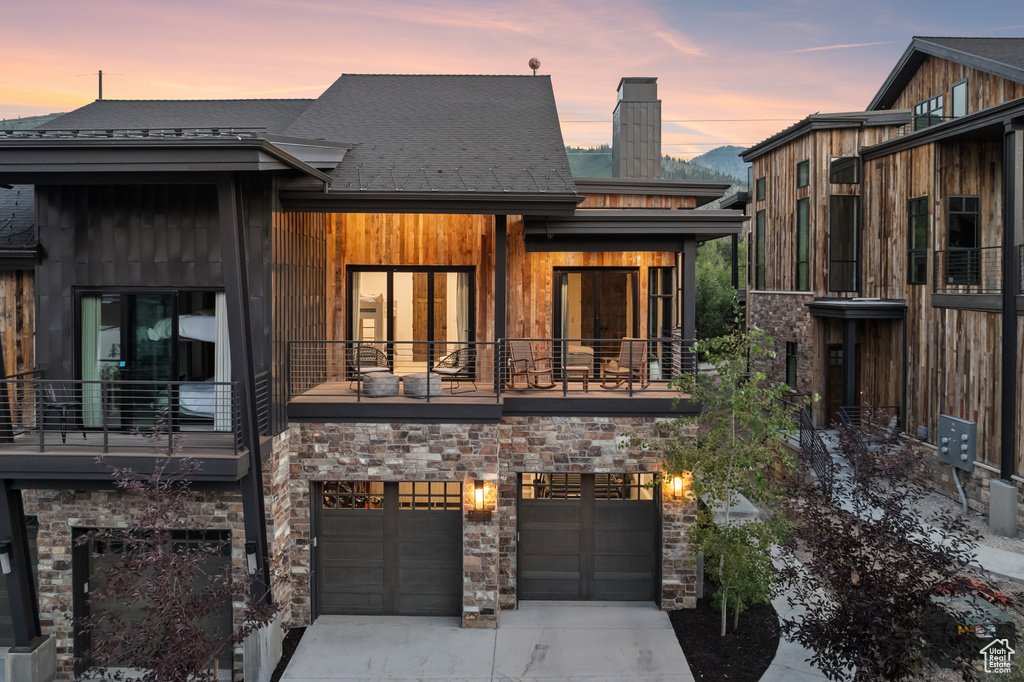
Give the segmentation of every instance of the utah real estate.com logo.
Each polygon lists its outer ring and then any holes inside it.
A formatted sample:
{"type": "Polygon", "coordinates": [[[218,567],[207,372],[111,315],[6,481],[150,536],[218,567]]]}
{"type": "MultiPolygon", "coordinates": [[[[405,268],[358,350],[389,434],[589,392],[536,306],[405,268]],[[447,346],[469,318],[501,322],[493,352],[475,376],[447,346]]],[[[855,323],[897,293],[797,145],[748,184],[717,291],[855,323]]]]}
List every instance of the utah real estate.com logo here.
{"type": "Polygon", "coordinates": [[[1012,665],[1012,658],[1015,652],[1010,646],[1007,639],[995,639],[979,651],[984,656],[984,671],[987,673],[1009,673],[1012,665]]]}

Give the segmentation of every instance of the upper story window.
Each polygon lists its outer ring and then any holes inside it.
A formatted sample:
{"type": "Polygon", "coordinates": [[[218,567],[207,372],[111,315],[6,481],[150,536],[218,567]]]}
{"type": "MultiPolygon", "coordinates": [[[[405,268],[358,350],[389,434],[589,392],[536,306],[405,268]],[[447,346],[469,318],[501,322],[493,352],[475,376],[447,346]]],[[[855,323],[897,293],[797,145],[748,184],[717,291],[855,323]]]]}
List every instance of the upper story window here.
{"type": "Polygon", "coordinates": [[[966,79],[953,85],[951,89],[951,117],[956,118],[966,116],[968,112],[968,104],[967,100],[968,94],[968,83],[966,79]]]}
{"type": "Polygon", "coordinates": [[[805,160],[797,163],[797,188],[807,187],[809,184],[809,177],[810,173],[809,166],[809,160],[805,160]]]}
{"type": "Polygon", "coordinates": [[[851,195],[832,195],[830,199],[829,222],[829,290],[833,292],[857,292],[859,287],[859,197],[851,195]]]}
{"type": "Polygon", "coordinates": [[[860,166],[858,157],[832,157],[830,165],[830,183],[837,184],[856,184],[860,182],[860,166]]]}
{"type": "Polygon", "coordinates": [[[766,196],[766,177],[761,177],[756,181],[755,192],[755,201],[761,201],[765,200],[766,196]]]}
{"type": "Polygon", "coordinates": [[[908,284],[927,284],[927,255],[928,197],[920,197],[909,200],[908,205],[908,234],[907,239],[908,249],[907,280],[908,284]]]}
{"type": "Polygon", "coordinates": [[[979,227],[980,223],[979,200],[978,196],[951,196],[948,200],[948,222],[945,278],[946,284],[980,284],[982,266],[981,262],[980,235],[979,227]]]}
{"type": "Polygon", "coordinates": [[[914,130],[920,130],[942,122],[943,118],[944,96],[940,94],[916,105],[914,111],[914,130]]]}
{"type": "Polygon", "coordinates": [[[766,218],[764,210],[759,210],[756,215],[755,256],[755,267],[754,288],[762,291],[765,287],[765,226],[766,218]]]}
{"type": "Polygon", "coordinates": [[[809,198],[804,198],[797,201],[797,223],[796,246],[796,289],[800,291],[810,290],[809,274],[809,198]]]}

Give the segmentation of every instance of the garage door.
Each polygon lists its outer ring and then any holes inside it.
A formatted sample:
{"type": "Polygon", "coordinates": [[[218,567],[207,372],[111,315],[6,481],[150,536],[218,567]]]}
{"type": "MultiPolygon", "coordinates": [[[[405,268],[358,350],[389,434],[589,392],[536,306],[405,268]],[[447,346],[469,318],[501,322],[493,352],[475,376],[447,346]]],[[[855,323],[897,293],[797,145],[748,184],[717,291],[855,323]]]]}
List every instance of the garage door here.
{"type": "Polygon", "coordinates": [[[332,482],[322,484],[315,503],[317,520],[316,585],[319,614],[426,615],[448,616],[462,614],[462,565],[461,482],[332,482]]]}
{"type": "Polygon", "coordinates": [[[658,541],[658,509],[652,474],[528,474],[521,475],[519,520],[518,587],[520,599],[643,601],[655,599],[658,541]]]}

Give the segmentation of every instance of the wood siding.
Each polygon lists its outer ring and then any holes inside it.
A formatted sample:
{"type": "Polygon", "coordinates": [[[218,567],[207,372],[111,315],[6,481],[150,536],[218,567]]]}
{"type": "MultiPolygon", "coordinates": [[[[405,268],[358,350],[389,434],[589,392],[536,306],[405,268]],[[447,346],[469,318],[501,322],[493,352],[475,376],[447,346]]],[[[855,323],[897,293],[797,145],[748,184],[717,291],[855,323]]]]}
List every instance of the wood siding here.
{"type": "Polygon", "coordinates": [[[272,222],[272,281],[270,285],[272,306],[270,318],[272,322],[272,416],[273,432],[277,433],[287,427],[287,387],[285,381],[287,376],[288,342],[294,340],[317,340],[327,338],[328,224],[333,221],[333,215],[318,213],[285,213],[275,209],[272,222]]]}
{"type": "Polygon", "coordinates": [[[2,271],[0,275],[0,312],[3,316],[2,338],[5,370],[8,375],[31,370],[35,367],[34,336],[35,329],[34,282],[34,273],[30,271],[2,271]]]}
{"type": "Polygon", "coordinates": [[[327,223],[328,260],[331,264],[327,281],[328,327],[335,340],[347,339],[347,285],[346,270],[347,266],[475,266],[475,313],[477,341],[493,341],[494,317],[494,217],[489,215],[407,214],[339,214],[327,223]]]}
{"type": "MultiPolygon", "coordinates": [[[[76,362],[74,294],[77,288],[179,288],[224,289],[216,189],[211,185],[122,185],[114,186],[37,186],[37,213],[39,237],[46,255],[37,269],[36,292],[37,313],[36,358],[48,378],[74,378],[76,362]]],[[[270,195],[265,184],[243,184],[247,233],[252,328],[260,332],[253,335],[253,351],[257,372],[267,368],[269,316],[269,298],[263,284],[269,282],[269,247],[270,195]]]]}
{"type": "Polygon", "coordinates": [[[623,195],[618,194],[589,194],[578,208],[646,208],[669,209],[691,209],[696,207],[696,198],[691,196],[644,195],[636,194],[623,195]]]}
{"type": "Polygon", "coordinates": [[[554,333],[554,289],[553,272],[555,268],[578,268],[601,267],[637,268],[639,272],[638,283],[638,337],[647,337],[647,304],[649,267],[674,267],[674,252],[600,252],[592,253],[570,252],[525,252],[523,219],[510,215],[508,222],[508,247],[507,256],[509,277],[507,337],[512,338],[552,338],[554,333]]]}
{"type": "Polygon", "coordinates": [[[896,109],[912,109],[920,102],[941,94],[945,96],[943,116],[952,116],[950,93],[952,85],[966,78],[968,82],[968,114],[1024,96],[1024,84],[1015,82],[950,61],[929,55],[925,57],[924,61],[891,108],[896,109]]]}

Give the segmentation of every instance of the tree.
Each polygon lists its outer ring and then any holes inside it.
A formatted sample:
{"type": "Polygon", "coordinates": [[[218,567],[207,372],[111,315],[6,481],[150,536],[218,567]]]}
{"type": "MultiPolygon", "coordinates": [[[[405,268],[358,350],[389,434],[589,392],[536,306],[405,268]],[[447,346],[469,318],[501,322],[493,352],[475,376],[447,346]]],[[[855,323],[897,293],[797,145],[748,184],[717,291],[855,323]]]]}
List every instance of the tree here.
{"type": "Polygon", "coordinates": [[[732,287],[731,239],[721,239],[706,243],[698,250],[695,271],[696,328],[697,338],[710,339],[730,334],[735,324],[736,290],[732,287]]]}
{"type": "Polygon", "coordinates": [[[781,499],[775,477],[788,471],[793,463],[782,446],[782,439],[792,427],[790,409],[781,402],[786,387],[768,382],[762,370],[766,360],[774,356],[771,338],[758,328],[696,343],[695,351],[714,367],[714,372],[677,376],[671,384],[704,408],[695,421],[679,418],[668,426],[674,436],[668,441],[664,471],[666,476],[692,477],[691,493],[705,504],[690,532],[691,546],[718,570],[711,573],[718,585],[717,595],[722,611],[722,636],[726,633],[728,606],[732,599],[735,620],[745,604],[770,600],[776,576],[771,564],[770,548],[785,536],[787,525],[784,515],[773,513],[781,499]],[[730,512],[742,494],[762,511],[758,519],[735,519],[730,512]]]}
{"type": "MultiPolygon", "coordinates": [[[[959,636],[956,630],[945,634],[930,625],[938,608],[933,597],[962,582],[962,572],[971,560],[977,536],[960,516],[946,511],[922,520],[916,505],[926,488],[916,479],[920,454],[890,438],[868,448],[872,434],[882,433],[877,420],[868,418],[864,428],[841,427],[840,448],[853,473],[834,476],[831,497],[812,480],[793,480],[792,496],[797,500],[795,531],[784,548],[782,576],[792,591],[794,605],[805,611],[799,619],[782,619],[785,634],[814,652],[811,661],[831,679],[902,680],[919,673],[929,648],[940,653],[965,679],[973,679],[979,639],[959,636]]],[[[959,624],[964,624],[969,613],[948,613],[959,624]]]]}
{"type": "Polygon", "coordinates": [[[80,679],[133,680],[139,682],[216,682],[215,662],[218,657],[276,618],[277,606],[251,598],[253,579],[245,572],[231,570],[230,562],[220,574],[207,574],[204,569],[212,557],[219,555],[225,546],[219,542],[171,543],[172,530],[199,530],[188,514],[194,495],[188,482],[199,467],[195,461],[181,456],[176,438],[162,453],[157,444],[167,439],[159,423],[151,436],[151,451],[165,456],[157,460],[152,476],[141,478],[128,469],[111,468],[120,494],[114,500],[132,519],[128,527],[92,530],[74,539],[77,545],[104,545],[121,558],[94,575],[87,600],[94,614],[75,623],[89,634],[92,645],[80,662],[90,666],[80,679]],[[240,622],[227,637],[217,637],[204,628],[204,621],[234,602],[244,602],[240,622]]]}

